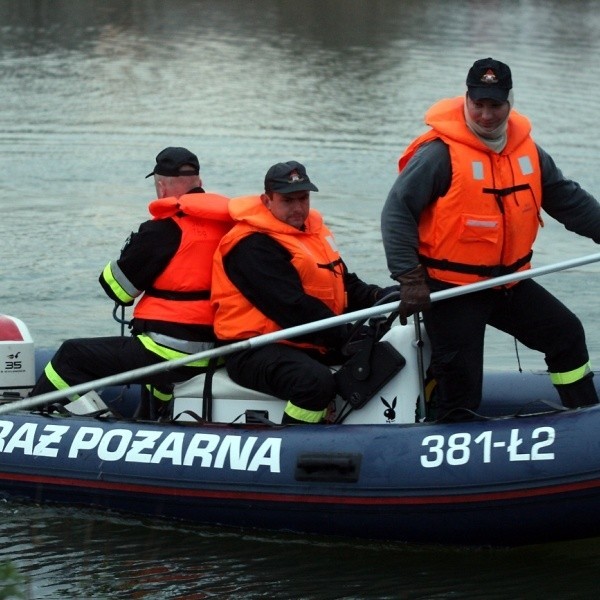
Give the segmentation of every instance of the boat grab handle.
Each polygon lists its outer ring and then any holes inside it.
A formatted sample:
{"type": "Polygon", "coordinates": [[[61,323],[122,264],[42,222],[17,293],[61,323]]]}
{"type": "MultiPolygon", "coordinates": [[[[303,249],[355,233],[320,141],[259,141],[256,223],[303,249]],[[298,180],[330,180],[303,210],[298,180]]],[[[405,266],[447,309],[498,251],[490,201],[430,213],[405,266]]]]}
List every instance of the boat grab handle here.
{"type": "Polygon", "coordinates": [[[298,456],[295,474],[295,479],[299,481],[320,481],[343,482],[358,482],[362,455],[357,453],[307,453],[298,456]]]}

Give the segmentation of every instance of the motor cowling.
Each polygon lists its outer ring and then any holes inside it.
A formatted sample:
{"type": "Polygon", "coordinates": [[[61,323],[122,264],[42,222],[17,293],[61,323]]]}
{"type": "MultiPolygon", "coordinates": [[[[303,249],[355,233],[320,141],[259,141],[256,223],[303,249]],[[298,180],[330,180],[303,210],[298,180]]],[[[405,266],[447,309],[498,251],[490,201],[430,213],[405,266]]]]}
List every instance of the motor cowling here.
{"type": "Polygon", "coordinates": [[[34,343],[26,324],[14,317],[6,315],[0,315],[0,400],[9,400],[26,396],[35,384],[35,356],[34,343]]]}

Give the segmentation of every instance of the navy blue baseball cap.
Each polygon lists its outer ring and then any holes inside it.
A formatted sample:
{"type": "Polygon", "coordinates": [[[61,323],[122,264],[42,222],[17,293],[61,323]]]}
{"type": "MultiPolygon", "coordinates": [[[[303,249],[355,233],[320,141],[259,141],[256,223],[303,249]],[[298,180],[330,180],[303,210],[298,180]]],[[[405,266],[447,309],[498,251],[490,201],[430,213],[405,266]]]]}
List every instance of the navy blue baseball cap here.
{"type": "Polygon", "coordinates": [[[318,191],[318,189],[310,180],[307,174],[306,169],[301,163],[294,161],[289,161],[278,163],[270,167],[266,174],[264,183],[265,191],[269,192],[273,191],[279,193],[285,194],[300,191],[318,191]]]}
{"type": "Polygon", "coordinates": [[[146,178],[150,177],[155,174],[173,177],[195,175],[199,175],[200,167],[197,156],[185,148],[181,147],[167,147],[156,156],[156,164],[152,172],[147,175],[146,178]],[[182,167],[190,167],[185,169],[182,167]]]}
{"type": "Polygon", "coordinates": [[[512,85],[511,69],[505,64],[491,58],[486,58],[475,61],[468,73],[466,82],[469,97],[473,100],[491,99],[500,102],[506,102],[512,85]]]}

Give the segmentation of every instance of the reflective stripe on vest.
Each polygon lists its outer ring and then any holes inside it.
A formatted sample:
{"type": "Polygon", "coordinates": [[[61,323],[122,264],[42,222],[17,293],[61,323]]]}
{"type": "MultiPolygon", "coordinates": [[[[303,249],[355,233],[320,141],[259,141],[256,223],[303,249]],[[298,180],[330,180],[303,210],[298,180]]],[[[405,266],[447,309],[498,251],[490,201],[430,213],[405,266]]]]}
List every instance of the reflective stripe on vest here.
{"type": "Polygon", "coordinates": [[[591,366],[589,362],[569,372],[555,373],[550,373],[551,382],[555,385],[566,385],[574,383],[582,379],[591,372],[591,366]]]}

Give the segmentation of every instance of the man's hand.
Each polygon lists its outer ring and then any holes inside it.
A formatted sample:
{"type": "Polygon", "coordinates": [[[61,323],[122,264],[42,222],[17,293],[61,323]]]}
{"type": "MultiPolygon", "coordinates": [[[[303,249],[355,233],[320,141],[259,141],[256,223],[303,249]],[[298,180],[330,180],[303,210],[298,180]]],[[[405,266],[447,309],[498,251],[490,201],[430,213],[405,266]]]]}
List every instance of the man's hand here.
{"type": "Polygon", "coordinates": [[[423,267],[420,265],[414,269],[396,278],[400,284],[400,296],[399,315],[401,325],[407,325],[407,317],[417,312],[427,310],[431,307],[430,292],[425,279],[425,272],[423,267]]]}

